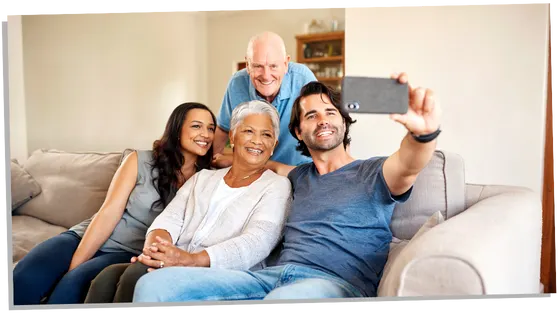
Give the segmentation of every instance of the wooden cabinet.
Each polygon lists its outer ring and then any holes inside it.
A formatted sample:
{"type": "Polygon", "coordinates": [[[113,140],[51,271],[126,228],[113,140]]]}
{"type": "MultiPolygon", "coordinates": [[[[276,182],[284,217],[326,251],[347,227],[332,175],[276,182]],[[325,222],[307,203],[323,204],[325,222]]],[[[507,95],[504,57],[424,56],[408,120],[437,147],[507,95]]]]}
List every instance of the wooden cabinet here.
{"type": "Polygon", "coordinates": [[[297,47],[297,62],[307,65],[314,73],[318,80],[323,83],[330,86],[336,90],[340,91],[342,79],[345,69],[345,36],[344,31],[300,35],[296,35],[297,47]]]}

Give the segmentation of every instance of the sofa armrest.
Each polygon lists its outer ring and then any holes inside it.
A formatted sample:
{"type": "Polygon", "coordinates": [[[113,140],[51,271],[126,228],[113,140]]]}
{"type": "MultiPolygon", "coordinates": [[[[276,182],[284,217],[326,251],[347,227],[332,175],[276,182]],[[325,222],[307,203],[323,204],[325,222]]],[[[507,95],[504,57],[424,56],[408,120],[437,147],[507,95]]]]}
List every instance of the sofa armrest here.
{"type": "Polygon", "coordinates": [[[466,191],[466,208],[470,207],[474,204],[480,201],[493,196],[506,192],[512,192],[527,191],[527,188],[522,187],[518,186],[494,185],[468,184],[465,185],[466,191]]]}
{"type": "Polygon", "coordinates": [[[460,214],[434,227],[409,243],[396,257],[390,267],[390,274],[386,282],[394,288],[383,288],[385,295],[410,296],[443,295],[496,294],[518,294],[539,293],[540,262],[542,215],[541,201],[538,195],[530,190],[514,187],[510,190],[505,189],[476,203],[460,214]]]}

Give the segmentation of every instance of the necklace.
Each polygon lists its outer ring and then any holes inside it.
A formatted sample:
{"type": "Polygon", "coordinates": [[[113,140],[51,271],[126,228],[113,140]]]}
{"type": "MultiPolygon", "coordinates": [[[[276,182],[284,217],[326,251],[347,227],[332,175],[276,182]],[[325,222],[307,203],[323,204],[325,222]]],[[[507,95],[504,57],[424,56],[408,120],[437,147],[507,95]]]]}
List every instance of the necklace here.
{"type": "Polygon", "coordinates": [[[242,180],[246,179],[255,174],[255,173],[248,175],[242,178],[242,180]]]}
{"type": "Polygon", "coordinates": [[[256,174],[262,171],[263,170],[265,169],[263,168],[260,169],[253,173],[248,175],[241,178],[241,180],[244,180],[250,177],[251,176],[256,174]]]}

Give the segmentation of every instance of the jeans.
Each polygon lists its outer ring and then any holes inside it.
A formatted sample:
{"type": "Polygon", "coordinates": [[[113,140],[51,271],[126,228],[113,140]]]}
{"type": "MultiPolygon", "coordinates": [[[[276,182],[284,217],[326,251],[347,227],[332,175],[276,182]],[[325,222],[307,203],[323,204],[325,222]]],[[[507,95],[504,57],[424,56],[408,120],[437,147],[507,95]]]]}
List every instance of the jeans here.
{"type": "Polygon", "coordinates": [[[116,264],[108,267],[98,274],[92,282],[86,297],[84,303],[123,303],[132,302],[135,285],[140,277],[147,273],[149,267],[138,261],[134,263],[116,264]]]}
{"type": "Polygon", "coordinates": [[[287,264],[289,265],[270,267],[255,272],[212,268],[186,267],[167,267],[150,272],[139,279],[135,287],[133,302],[176,302],[204,300],[208,301],[223,300],[295,299],[341,298],[346,297],[364,297],[358,289],[341,279],[321,271],[306,267],[287,264]]]}
{"type": "Polygon", "coordinates": [[[89,288],[91,280],[106,267],[116,263],[129,262],[133,254],[125,252],[106,253],[98,250],[92,258],[69,272],[68,271],[73,255],[81,240],[77,233],[70,231],[66,231],[39,244],[30,251],[22,260],[18,262],[13,271],[14,305],[26,305],[41,304],[45,299],[47,304],[69,304],[82,303],[89,288]]]}

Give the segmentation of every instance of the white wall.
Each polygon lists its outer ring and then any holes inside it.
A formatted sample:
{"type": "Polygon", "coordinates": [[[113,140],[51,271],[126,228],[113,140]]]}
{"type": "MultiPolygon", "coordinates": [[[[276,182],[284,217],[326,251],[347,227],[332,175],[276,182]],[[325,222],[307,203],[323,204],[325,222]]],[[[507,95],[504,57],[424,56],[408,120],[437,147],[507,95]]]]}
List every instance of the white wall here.
{"type": "Polygon", "coordinates": [[[10,158],[15,158],[21,163],[27,159],[28,153],[27,145],[26,116],[25,101],[23,56],[22,33],[22,27],[21,16],[8,16],[7,28],[8,34],[8,67],[9,75],[8,79],[9,89],[9,117],[10,153],[10,158]]]}
{"type": "Polygon", "coordinates": [[[295,36],[302,33],[304,25],[314,19],[328,21],[335,16],[343,24],[345,14],[343,9],[295,9],[291,10],[262,10],[208,12],[208,48],[209,64],[208,93],[209,105],[217,115],[229,80],[237,62],[243,62],[249,39],[254,35],[263,31],[270,31],[278,33],[285,41],[287,53],[291,55],[292,61],[296,61],[297,57],[295,36]]]}
{"type": "Polygon", "coordinates": [[[162,135],[169,114],[180,103],[188,101],[206,102],[206,19],[204,13],[188,12],[168,13],[98,14],[23,16],[23,40],[25,75],[25,100],[27,115],[27,133],[29,154],[40,148],[65,150],[106,151],[119,151],[127,147],[140,148],[151,148],[152,142],[162,135]]]}
{"type": "MultiPolygon", "coordinates": [[[[529,187],[539,193],[542,189],[546,87],[548,12],[546,3],[525,5],[375,8],[354,8],[346,10],[346,75],[388,76],[393,72],[407,71],[413,85],[433,88],[443,109],[442,133],[439,140],[439,148],[459,153],[465,160],[466,181],[474,183],[517,185],[529,187]]],[[[385,117],[356,115],[358,121],[352,128],[352,153],[356,158],[390,154],[397,149],[404,134],[404,128],[385,117]]]]}

